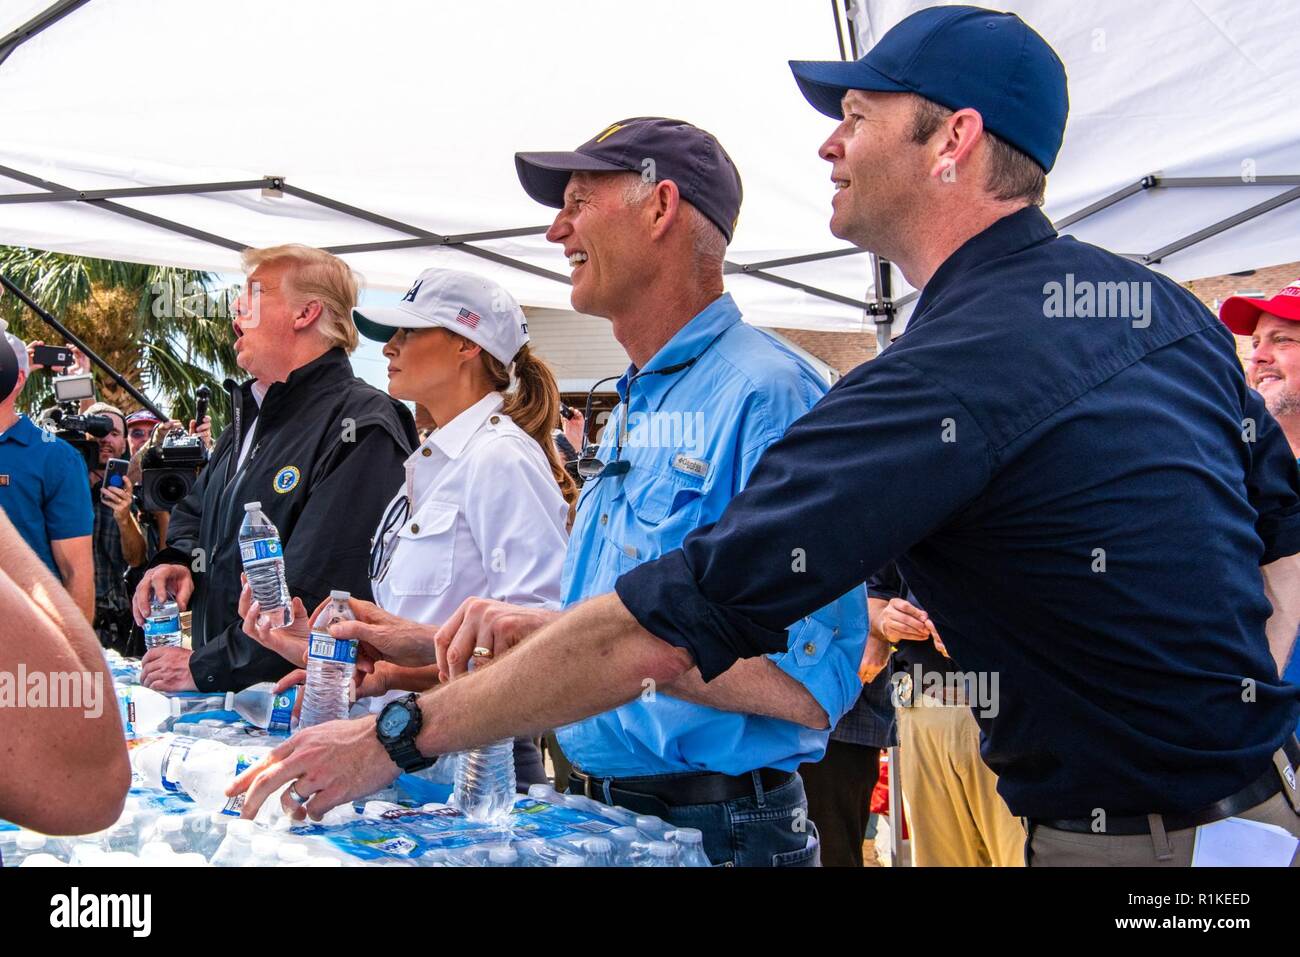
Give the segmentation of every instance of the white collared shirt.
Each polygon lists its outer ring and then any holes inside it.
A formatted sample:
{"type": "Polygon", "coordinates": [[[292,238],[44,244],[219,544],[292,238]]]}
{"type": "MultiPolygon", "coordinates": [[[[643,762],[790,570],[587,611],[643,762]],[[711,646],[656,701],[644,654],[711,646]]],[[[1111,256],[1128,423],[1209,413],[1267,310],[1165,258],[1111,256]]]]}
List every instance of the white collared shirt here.
{"type": "Polygon", "coordinates": [[[406,485],[389,507],[407,495],[412,506],[389,547],[392,557],[373,589],[376,602],[391,614],[428,624],[442,624],[467,597],[485,597],[527,606],[559,608],[560,583],[567,541],[568,508],[541,447],[501,411],[504,399],[494,391],[429,436],[406,461],[406,485]]]}

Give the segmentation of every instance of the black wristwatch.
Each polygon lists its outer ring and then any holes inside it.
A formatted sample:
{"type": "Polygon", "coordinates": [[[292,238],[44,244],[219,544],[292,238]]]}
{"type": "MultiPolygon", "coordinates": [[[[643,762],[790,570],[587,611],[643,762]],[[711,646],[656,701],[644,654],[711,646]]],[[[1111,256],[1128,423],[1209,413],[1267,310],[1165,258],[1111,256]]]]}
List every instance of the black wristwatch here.
{"type": "Polygon", "coordinates": [[[377,737],[393,761],[407,774],[426,769],[436,762],[436,758],[425,758],[416,748],[414,742],[422,727],[422,715],[418,703],[418,695],[413,693],[388,703],[381,711],[375,726],[377,737]]]}

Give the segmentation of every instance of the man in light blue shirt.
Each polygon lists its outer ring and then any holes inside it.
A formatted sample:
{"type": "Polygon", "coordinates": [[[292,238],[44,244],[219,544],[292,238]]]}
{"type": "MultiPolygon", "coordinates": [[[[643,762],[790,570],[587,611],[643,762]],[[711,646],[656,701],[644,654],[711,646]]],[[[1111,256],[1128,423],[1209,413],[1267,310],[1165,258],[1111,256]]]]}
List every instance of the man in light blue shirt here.
{"type": "MultiPolygon", "coordinates": [[[[599,447],[584,454],[585,483],[568,547],[562,588],[565,606],[610,591],[622,572],[679,547],[688,533],[714,521],[742,488],[764,450],[826,393],[827,386],[803,359],[765,333],[746,325],[722,281],[723,259],[740,207],[740,176],[713,136],[681,121],[641,117],[612,125],[573,153],[517,154],[520,178],[532,198],[560,209],[547,238],[563,245],[573,270],[573,305],[579,312],[607,317],[633,364],[616,385],[621,401],[606,424],[599,447]]],[[[857,674],[866,639],[866,590],[859,588],[789,629],[786,653],[743,662],[705,685],[695,669],[665,687],[648,678],[639,700],[558,730],[559,741],[575,768],[569,789],[703,832],[705,852],[715,865],[816,865],[819,851],[797,766],[823,757],[830,729],[855,701],[862,687],[857,674]]],[[[440,632],[439,641],[497,651],[559,614],[484,607],[461,610],[455,639],[440,632]]],[[[796,551],[789,559],[795,569],[807,559],[796,551]]]]}

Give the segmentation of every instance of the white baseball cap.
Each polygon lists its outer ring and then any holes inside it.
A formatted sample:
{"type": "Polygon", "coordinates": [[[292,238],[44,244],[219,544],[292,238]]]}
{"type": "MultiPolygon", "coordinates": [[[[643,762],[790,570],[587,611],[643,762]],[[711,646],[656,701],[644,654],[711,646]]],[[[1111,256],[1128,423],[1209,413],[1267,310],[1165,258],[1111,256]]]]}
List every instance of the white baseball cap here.
{"type": "Polygon", "coordinates": [[[362,335],[374,341],[387,342],[396,329],[446,328],[473,342],[507,366],[529,340],[526,317],[515,299],[499,284],[475,274],[440,268],[432,268],[422,272],[398,304],[393,306],[370,306],[353,308],[352,317],[362,335]]]}
{"type": "Polygon", "coordinates": [[[11,333],[6,331],[4,334],[7,342],[12,350],[15,357],[18,369],[25,374],[30,372],[29,365],[29,357],[26,344],[20,339],[11,333]]]}

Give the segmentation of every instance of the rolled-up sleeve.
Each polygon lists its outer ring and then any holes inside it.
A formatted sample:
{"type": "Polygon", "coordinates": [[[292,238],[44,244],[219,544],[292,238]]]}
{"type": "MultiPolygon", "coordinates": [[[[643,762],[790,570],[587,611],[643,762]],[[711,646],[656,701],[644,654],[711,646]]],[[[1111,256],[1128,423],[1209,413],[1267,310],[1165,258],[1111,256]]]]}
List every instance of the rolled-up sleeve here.
{"type": "Polygon", "coordinates": [[[736,659],[786,651],[789,625],[865,582],[871,574],[940,527],[973,500],[989,482],[996,460],[986,437],[959,398],[903,358],[885,355],[851,372],[763,456],[746,489],[734,499],[718,522],[691,533],[680,549],[624,573],[614,586],[621,600],[645,630],[691,653],[706,682],[726,670],[736,659]]]}

